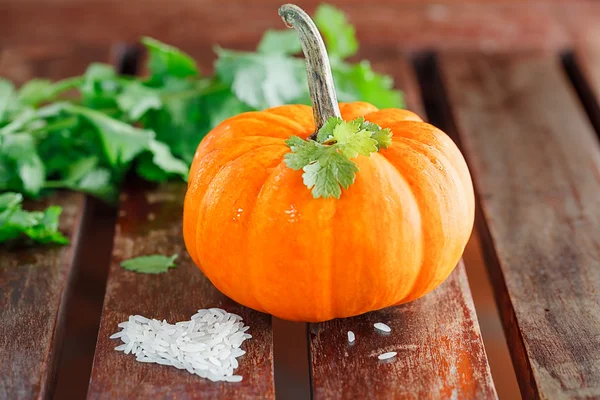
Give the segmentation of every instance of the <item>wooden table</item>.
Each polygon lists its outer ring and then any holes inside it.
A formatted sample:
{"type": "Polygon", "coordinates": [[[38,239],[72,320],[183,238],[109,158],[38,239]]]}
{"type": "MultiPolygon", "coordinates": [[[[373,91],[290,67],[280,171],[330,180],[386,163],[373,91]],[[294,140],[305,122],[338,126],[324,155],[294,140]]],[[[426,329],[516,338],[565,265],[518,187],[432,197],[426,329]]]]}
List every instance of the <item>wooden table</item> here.
{"type": "MultiPolygon", "coordinates": [[[[447,132],[459,144],[469,164],[477,194],[477,227],[522,396],[526,398],[600,398],[600,147],[597,134],[600,130],[600,5],[591,1],[487,2],[444,4],[380,1],[376,7],[363,1],[348,0],[342,5],[356,25],[363,47],[360,54],[371,59],[377,69],[393,75],[399,88],[405,91],[407,105],[447,132]]],[[[271,317],[240,306],[218,292],[193,264],[186,253],[180,233],[184,184],[172,183],[157,187],[129,185],[123,189],[118,213],[80,194],[59,193],[44,202],[64,206],[61,228],[71,239],[71,246],[17,251],[0,250],[0,399],[51,398],[68,317],[93,319],[88,337],[97,338],[93,360],[77,378],[88,383],[87,398],[275,398],[276,356],[273,349],[278,339],[271,317]],[[187,319],[199,308],[216,306],[241,315],[253,331],[238,372],[246,378],[240,383],[213,383],[173,368],[144,364],[113,350],[115,342],[107,339],[131,313],[175,321],[187,319]],[[180,253],[179,267],[159,276],[133,275],[118,266],[123,259],[156,252],[163,254],[180,253]],[[101,311],[80,302],[84,299],[104,299],[101,311]]],[[[462,260],[448,280],[432,293],[412,303],[348,319],[298,326],[297,335],[308,343],[307,384],[314,399],[394,398],[493,399],[497,396],[462,260]],[[393,335],[372,335],[372,324],[380,320],[391,325],[393,335]],[[377,362],[376,355],[387,350],[399,352],[394,362],[377,362]],[[372,338],[347,345],[346,331],[372,338]]],[[[237,0],[225,7],[217,1],[180,2],[159,13],[165,2],[113,2],[120,15],[108,12],[112,2],[62,0],[40,14],[41,0],[0,4],[0,30],[0,75],[20,83],[33,77],[61,78],[81,72],[90,61],[113,62],[124,72],[134,72],[141,55],[119,44],[148,33],[189,51],[207,71],[212,60],[210,46],[215,42],[234,47],[251,47],[265,28],[282,26],[275,13],[279,2],[271,0],[251,5],[237,0]],[[225,30],[218,27],[245,14],[252,17],[225,30]]]]}

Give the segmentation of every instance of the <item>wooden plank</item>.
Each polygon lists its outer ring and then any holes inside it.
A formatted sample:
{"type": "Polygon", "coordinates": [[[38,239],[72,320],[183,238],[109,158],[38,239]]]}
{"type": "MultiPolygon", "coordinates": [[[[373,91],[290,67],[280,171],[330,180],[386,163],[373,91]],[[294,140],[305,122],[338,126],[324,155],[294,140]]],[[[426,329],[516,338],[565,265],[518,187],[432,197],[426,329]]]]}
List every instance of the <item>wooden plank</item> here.
{"type": "Polygon", "coordinates": [[[444,55],[440,61],[442,80],[447,89],[452,115],[473,175],[483,214],[484,247],[508,341],[524,398],[600,398],[600,230],[600,150],[598,142],[573,90],[569,85],[557,57],[548,55],[485,56],[481,55],[444,55]]]}
{"type": "MultiPolygon", "coordinates": [[[[431,293],[413,302],[352,318],[339,319],[319,324],[311,324],[310,349],[314,399],[359,398],[497,398],[484,348],[462,260],[444,284],[431,293]],[[372,327],[375,322],[384,322],[392,328],[392,334],[380,334],[372,327]],[[395,351],[399,353],[393,361],[379,361],[376,356],[388,351],[395,351]],[[348,344],[347,333],[351,329],[356,335],[356,343],[348,344]]],[[[421,110],[420,97],[412,68],[403,58],[392,57],[391,65],[379,65],[382,70],[393,73],[397,86],[404,89],[409,109],[421,110]]]]}
{"type": "Polygon", "coordinates": [[[131,398],[150,397],[154,399],[181,397],[190,398],[274,398],[274,383],[271,320],[270,316],[248,309],[227,298],[216,289],[193,263],[185,249],[182,234],[182,209],[186,185],[182,183],[163,185],[157,189],[132,187],[122,196],[119,218],[100,329],[88,395],[89,399],[108,398],[131,398]],[[135,357],[113,350],[119,343],[115,340],[110,340],[109,336],[119,330],[118,324],[134,314],[175,322],[189,319],[199,308],[219,307],[242,316],[254,337],[243,345],[247,353],[240,359],[240,367],[235,372],[244,376],[242,383],[215,383],[172,367],[136,362],[135,357]],[[168,255],[179,253],[178,267],[160,275],[145,275],[127,271],[120,267],[121,261],[129,258],[156,253],[168,255]]]}
{"type": "MultiPolygon", "coordinates": [[[[0,247],[0,398],[10,399],[51,397],[55,381],[56,370],[64,332],[64,318],[76,263],[77,245],[84,225],[85,197],[79,194],[61,192],[46,198],[43,202],[27,203],[25,208],[43,208],[50,204],[56,204],[64,207],[60,222],[60,228],[71,241],[69,246],[46,246],[10,249],[0,247]]],[[[10,79],[19,84],[34,77],[57,79],[82,72],[91,60],[107,60],[108,52],[96,49],[82,52],[68,46],[46,47],[36,45],[4,48],[0,55],[0,76],[10,79]]]]}
{"type": "MultiPolygon", "coordinates": [[[[137,41],[141,35],[154,35],[160,39],[189,51],[200,49],[207,54],[215,44],[234,47],[253,48],[266,29],[284,29],[277,12],[282,0],[264,0],[256,3],[243,0],[229,0],[226,7],[218,0],[202,1],[201,8],[195,1],[177,1],[164,8],[164,0],[132,0],[125,2],[118,0],[56,0],[51,8],[45,0],[5,1],[0,6],[0,42],[17,42],[42,40],[73,41],[72,32],[77,32],[77,41],[84,43],[106,44],[121,40],[137,41]]],[[[499,50],[567,47],[570,41],[569,33],[565,27],[555,1],[510,1],[468,2],[454,1],[452,5],[436,0],[423,1],[407,0],[401,2],[390,0],[380,0],[374,3],[357,0],[348,0],[336,4],[347,13],[355,26],[363,47],[402,48],[406,50],[420,50],[433,48],[499,50]]],[[[309,12],[313,12],[320,0],[308,0],[301,3],[309,12]]]]}

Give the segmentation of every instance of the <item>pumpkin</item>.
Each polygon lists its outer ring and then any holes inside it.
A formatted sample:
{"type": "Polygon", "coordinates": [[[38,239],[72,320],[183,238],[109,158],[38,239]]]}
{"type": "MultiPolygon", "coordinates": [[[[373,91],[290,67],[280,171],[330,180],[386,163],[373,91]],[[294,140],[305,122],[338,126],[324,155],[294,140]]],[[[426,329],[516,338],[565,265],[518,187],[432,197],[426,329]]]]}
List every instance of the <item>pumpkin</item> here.
{"type": "Polygon", "coordinates": [[[306,58],[313,109],[304,105],[286,105],[259,112],[247,112],[226,120],[209,133],[198,147],[190,172],[184,207],[184,238],[189,254],[212,283],[226,295],[245,306],[289,320],[314,322],[356,315],[417,299],[434,289],[446,279],[459,261],[472,230],[474,217],[474,195],[469,171],[459,149],[446,134],[410,111],[398,109],[378,109],[365,101],[338,105],[323,42],[309,17],[295,6],[287,5],[279,10],[287,24],[298,29],[306,58]],[[352,159],[358,169],[353,183],[337,198],[315,198],[303,183],[302,171],[289,168],[283,157],[291,151],[285,141],[292,136],[314,141],[315,134],[331,116],[341,116],[346,122],[359,117],[392,131],[392,143],[367,156],[359,155],[352,159]]]}

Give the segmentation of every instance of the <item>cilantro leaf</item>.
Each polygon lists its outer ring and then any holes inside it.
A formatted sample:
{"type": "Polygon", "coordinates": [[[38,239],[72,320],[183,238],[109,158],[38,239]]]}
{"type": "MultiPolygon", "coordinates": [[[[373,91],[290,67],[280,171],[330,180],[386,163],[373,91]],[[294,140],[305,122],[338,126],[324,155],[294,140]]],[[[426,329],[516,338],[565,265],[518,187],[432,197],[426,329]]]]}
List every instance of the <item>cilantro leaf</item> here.
{"type": "Polygon", "coordinates": [[[369,121],[365,121],[363,117],[358,118],[360,122],[360,129],[366,130],[371,132],[371,136],[377,143],[377,148],[387,148],[391,145],[392,139],[392,134],[390,128],[382,128],[378,125],[369,121]]]}
{"type": "Polygon", "coordinates": [[[317,8],[314,18],[315,23],[326,41],[329,55],[333,58],[343,59],[355,55],[358,49],[358,42],[355,35],[355,29],[348,21],[344,13],[331,5],[323,4],[317,8]]]}
{"type": "Polygon", "coordinates": [[[67,111],[84,118],[95,127],[100,137],[104,147],[106,157],[112,166],[122,165],[131,161],[135,156],[148,149],[151,141],[154,137],[153,131],[136,128],[128,124],[108,116],[98,111],[70,104],[68,104],[64,107],[67,111]]]}
{"type": "Polygon", "coordinates": [[[372,132],[360,128],[360,121],[355,120],[353,121],[340,123],[333,129],[333,138],[335,139],[342,154],[348,158],[353,158],[359,155],[369,156],[371,152],[377,152],[377,141],[371,138],[372,132]]]}
{"type": "Polygon", "coordinates": [[[258,45],[257,52],[267,54],[271,53],[284,54],[289,54],[291,55],[296,54],[302,51],[301,45],[296,31],[288,29],[284,30],[267,30],[264,34],[258,45]]]}
{"type": "Polygon", "coordinates": [[[356,164],[345,156],[338,152],[336,147],[332,146],[321,152],[317,161],[304,167],[303,182],[310,190],[312,187],[312,194],[315,199],[321,197],[326,198],[333,197],[337,199],[341,196],[341,190],[340,185],[347,189],[354,181],[356,174],[359,170],[356,164]]]}
{"type": "Polygon", "coordinates": [[[157,166],[162,171],[168,174],[178,175],[185,180],[187,180],[188,170],[188,166],[182,161],[173,156],[168,146],[161,142],[154,140],[150,141],[149,149],[153,156],[152,158],[153,164],[157,166]]]}
{"type": "Polygon", "coordinates": [[[319,143],[323,143],[329,139],[333,137],[333,132],[335,127],[343,122],[342,118],[338,117],[330,117],[326,122],[319,130],[317,134],[317,140],[319,143]]]}
{"type": "Polygon", "coordinates": [[[284,159],[288,167],[296,170],[300,170],[311,163],[316,161],[319,157],[319,152],[325,147],[314,141],[310,140],[304,140],[296,136],[291,136],[285,143],[291,148],[292,152],[285,154],[284,159]]]}
{"type": "Polygon", "coordinates": [[[11,105],[14,101],[14,92],[15,94],[14,86],[12,83],[4,79],[0,78],[0,127],[4,120],[5,120],[11,105]]]}
{"type": "Polygon", "coordinates": [[[359,168],[351,159],[359,155],[368,156],[382,147],[390,146],[392,135],[390,129],[383,129],[374,123],[366,122],[363,117],[347,122],[338,117],[331,117],[317,133],[317,140],[304,140],[296,136],[290,137],[286,142],[292,151],[284,155],[284,161],[289,168],[296,170],[303,170],[303,182],[311,191],[314,198],[339,198],[342,192],[341,187],[347,189],[354,181],[359,168]]]}
{"type": "Polygon", "coordinates": [[[151,74],[151,82],[156,83],[160,83],[171,77],[178,78],[182,78],[195,77],[199,75],[198,67],[193,59],[188,55],[176,48],[149,37],[144,37],[141,42],[149,52],[149,57],[148,68],[151,74]]]}
{"type": "Polygon", "coordinates": [[[379,108],[402,108],[404,105],[403,97],[401,92],[393,89],[394,84],[393,80],[390,76],[378,74],[373,71],[369,62],[364,60],[357,64],[353,65],[338,61],[332,59],[332,73],[336,87],[339,101],[347,102],[359,100],[371,103],[379,108]]]}
{"type": "Polygon", "coordinates": [[[168,271],[168,269],[176,267],[174,261],[179,256],[175,253],[172,257],[168,257],[161,255],[151,255],[138,257],[121,262],[121,267],[127,270],[140,273],[153,274],[160,274],[168,271]]]}
{"type": "Polygon", "coordinates": [[[24,84],[20,89],[18,93],[18,100],[22,105],[35,106],[40,103],[53,97],[55,92],[53,83],[51,81],[44,79],[34,79],[24,84]]]}
{"type": "Polygon", "coordinates": [[[148,110],[155,109],[160,109],[162,106],[162,102],[159,93],[156,89],[150,88],[138,82],[133,82],[125,86],[124,90],[117,96],[116,100],[119,107],[123,112],[125,112],[132,121],[138,121],[148,110]]]}
{"type": "Polygon", "coordinates": [[[32,196],[37,196],[42,188],[45,180],[44,164],[38,155],[35,143],[33,139],[30,135],[23,133],[13,133],[9,134],[0,135],[0,161],[1,169],[6,169],[8,174],[0,179],[0,190],[18,190],[32,196]]]}
{"type": "Polygon", "coordinates": [[[0,194],[0,243],[5,241],[18,239],[24,236],[35,242],[42,243],[68,244],[69,240],[58,231],[59,224],[58,224],[61,208],[57,206],[51,206],[42,212],[36,211],[30,212],[22,209],[23,196],[18,193],[9,192],[0,194]]]}
{"type": "Polygon", "coordinates": [[[304,60],[279,54],[258,54],[234,51],[217,48],[218,59],[215,64],[215,72],[222,82],[230,86],[237,98],[255,109],[263,109],[289,103],[300,102],[305,102],[309,100],[304,60]]]}
{"type": "Polygon", "coordinates": [[[78,86],[81,93],[82,103],[87,107],[97,109],[104,108],[108,109],[116,107],[115,97],[121,89],[120,80],[117,76],[116,72],[112,66],[100,63],[91,63],[88,67],[83,77],[82,83],[78,86]]]}
{"type": "Polygon", "coordinates": [[[59,217],[62,212],[62,208],[58,206],[49,206],[40,216],[38,222],[24,230],[24,233],[31,239],[39,243],[46,244],[46,243],[65,244],[69,243],[68,239],[61,234],[58,230],[59,224],[59,217]]]}

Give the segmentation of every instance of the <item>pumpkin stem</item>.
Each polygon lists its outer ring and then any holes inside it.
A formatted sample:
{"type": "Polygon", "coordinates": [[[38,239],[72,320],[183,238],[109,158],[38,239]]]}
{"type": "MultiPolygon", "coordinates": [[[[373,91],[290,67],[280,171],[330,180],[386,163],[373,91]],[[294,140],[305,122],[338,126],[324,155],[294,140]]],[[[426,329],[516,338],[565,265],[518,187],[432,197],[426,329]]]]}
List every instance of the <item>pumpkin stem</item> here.
{"type": "Polygon", "coordinates": [[[279,14],[282,18],[287,26],[297,30],[303,51],[306,59],[308,83],[316,129],[315,133],[308,138],[315,141],[318,130],[325,124],[329,118],[341,116],[338,104],[332,75],[326,48],[322,38],[317,28],[309,15],[298,6],[291,4],[285,4],[279,8],[279,14]]]}

